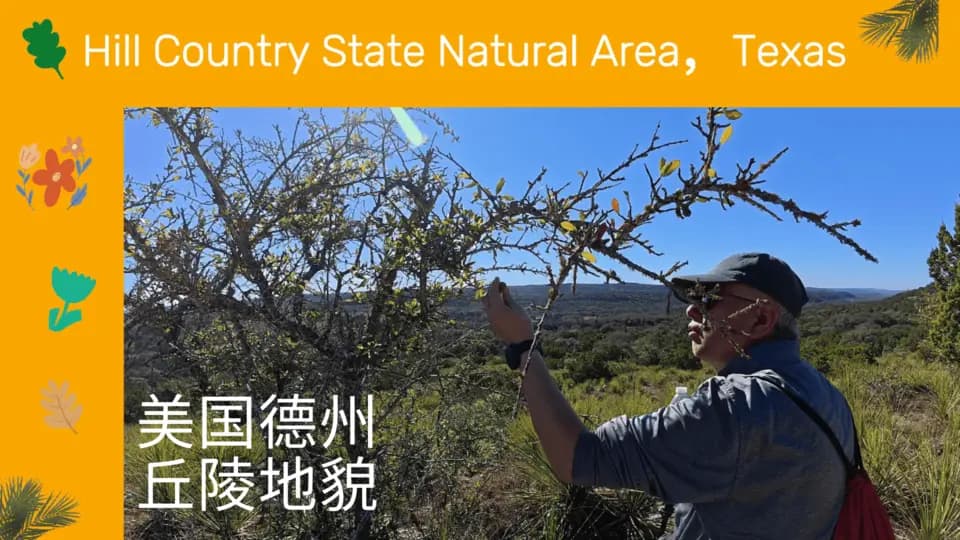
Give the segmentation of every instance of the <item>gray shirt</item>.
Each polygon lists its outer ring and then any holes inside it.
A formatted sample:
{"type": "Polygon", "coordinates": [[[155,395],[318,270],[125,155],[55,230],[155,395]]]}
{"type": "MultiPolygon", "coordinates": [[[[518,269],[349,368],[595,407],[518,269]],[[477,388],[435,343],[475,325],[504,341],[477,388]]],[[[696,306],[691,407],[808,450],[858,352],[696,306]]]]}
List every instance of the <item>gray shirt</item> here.
{"type": "Polygon", "coordinates": [[[640,489],[675,506],[676,529],[672,537],[681,540],[763,539],[784,538],[830,540],[845,494],[845,467],[836,450],[822,430],[783,391],[751,374],[778,378],[810,405],[831,427],[846,451],[848,460],[853,460],[853,419],[840,391],[799,355],[799,342],[791,340],[760,343],[747,350],[748,356],[732,360],[719,375],[706,380],[690,397],[643,416],[620,416],[580,435],[574,453],[573,480],[574,485],[640,489]]]}

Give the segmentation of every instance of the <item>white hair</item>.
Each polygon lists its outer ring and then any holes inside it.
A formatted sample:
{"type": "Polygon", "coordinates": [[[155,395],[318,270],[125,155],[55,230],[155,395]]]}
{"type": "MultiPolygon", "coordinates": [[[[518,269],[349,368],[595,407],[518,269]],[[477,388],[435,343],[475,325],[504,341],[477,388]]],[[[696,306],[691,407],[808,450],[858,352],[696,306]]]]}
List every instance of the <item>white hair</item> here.
{"type": "Polygon", "coordinates": [[[781,305],[779,305],[779,318],[769,339],[788,339],[799,340],[800,336],[799,322],[794,315],[781,305]]]}

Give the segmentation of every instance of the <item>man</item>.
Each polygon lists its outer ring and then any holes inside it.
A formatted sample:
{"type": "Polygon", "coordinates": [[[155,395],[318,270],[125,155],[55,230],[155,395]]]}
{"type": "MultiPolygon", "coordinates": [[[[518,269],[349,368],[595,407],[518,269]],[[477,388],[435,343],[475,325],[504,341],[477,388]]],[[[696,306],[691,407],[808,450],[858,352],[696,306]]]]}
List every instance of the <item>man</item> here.
{"type": "Polygon", "coordinates": [[[533,334],[530,320],[511,299],[507,287],[495,280],[483,301],[493,332],[508,345],[507,355],[530,360],[523,387],[528,408],[541,444],[558,479],[578,485],[641,489],[676,506],[675,539],[830,539],[845,495],[845,469],[838,452],[822,429],[773,383],[760,377],[776,378],[794,391],[828,423],[851,461],[854,453],[853,419],[843,397],[819,372],[800,357],[797,321],[808,298],[803,283],[785,262],[762,252],[729,256],[707,274],[672,279],[675,288],[687,302],[688,330],[694,355],[718,370],[718,375],[705,381],[690,397],[643,416],[616,418],[589,432],[551,379],[539,350],[527,354],[533,334]]]}

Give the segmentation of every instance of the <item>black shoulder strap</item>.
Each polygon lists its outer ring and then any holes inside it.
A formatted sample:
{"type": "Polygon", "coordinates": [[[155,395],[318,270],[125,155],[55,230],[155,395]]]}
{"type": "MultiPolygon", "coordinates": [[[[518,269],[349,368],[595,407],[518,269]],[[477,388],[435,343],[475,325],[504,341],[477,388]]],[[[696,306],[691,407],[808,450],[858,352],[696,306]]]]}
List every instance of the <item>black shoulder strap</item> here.
{"type": "MultiPolygon", "coordinates": [[[[839,454],[845,466],[848,479],[863,468],[857,431],[855,421],[853,421],[854,433],[854,457],[855,461],[852,465],[847,458],[843,447],[832,430],[827,422],[819,415],[801,398],[780,380],[772,377],[758,375],[754,375],[755,378],[759,378],[771,383],[782,391],[804,411],[821,429],[828,437],[836,450],[839,454]]],[[[847,404],[848,409],[850,409],[848,402],[847,404]]]]}

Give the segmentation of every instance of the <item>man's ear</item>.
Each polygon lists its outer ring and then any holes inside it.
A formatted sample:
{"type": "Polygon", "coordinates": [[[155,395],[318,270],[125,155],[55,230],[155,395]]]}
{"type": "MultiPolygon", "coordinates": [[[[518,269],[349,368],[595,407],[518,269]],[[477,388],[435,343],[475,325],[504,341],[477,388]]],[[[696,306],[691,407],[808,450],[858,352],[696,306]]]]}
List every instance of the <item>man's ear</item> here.
{"type": "Polygon", "coordinates": [[[777,306],[769,302],[763,302],[758,310],[757,317],[751,332],[752,336],[756,339],[762,339],[767,337],[773,333],[779,320],[780,315],[780,311],[777,306]]]}

